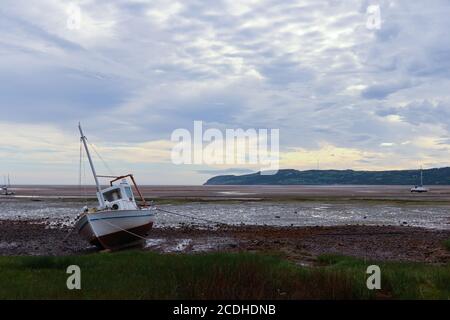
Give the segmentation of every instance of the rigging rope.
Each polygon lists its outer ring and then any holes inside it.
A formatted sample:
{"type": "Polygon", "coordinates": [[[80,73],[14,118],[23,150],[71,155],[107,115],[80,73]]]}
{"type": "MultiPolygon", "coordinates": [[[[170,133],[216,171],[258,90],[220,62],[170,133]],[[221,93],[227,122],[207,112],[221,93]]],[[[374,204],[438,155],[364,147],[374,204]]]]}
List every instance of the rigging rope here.
{"type": "Polygon", "coordinates": [[[155,207],[156,210],[170,214],[188,218],[192,218],[191,219],[203,221],[220,225],[229,226],[229,224],[220,221],[210,220],[212,219],[201,218],[189,215],[178,213],[162,209],[155,207]]]}
{"type": "MultiPolygon", "coordinates": [[[[85,202],[86,207],[88,204],[87,194],[86,185],[86,165],[84,160],[83,163],[83,190],[85,202]]],[[[83,159],[84,157],[84,152],[83,154],[83,159]]]]}
{"type": "Polygon", "coordinates": [[[80,154],[79,173],[79,190],[80,194],[84,196],[85,203],[87,206],[87,200],[86,181],[86,169],[84,159],[84,155],[82,143],[82,141],[80,138],[80,154]]]}
{"type": "Polygon", "coordinates": [[[106,169],[108,170],[111,175],[115,176],[115,175],[113,171],[102,157],[100,154],[97,150],[94,144],[90,143],[88,139],[86,138],[87,141],[94,151],[97,156],[102,162],[106,169]]]}
{"type": "Polygon", "coordinates": [[[147,240],[146,238],[139,235],[123,228],[117,225],[105,220],[99,220],[100,222],[104,222],[120,230],[130,234],[134,236],[143,240],[147,240]]]}
{"type": "Polygon", "coordinates": [[[82,175],[82,143],[80,138],[80,142],[79,159],[79,191],[81,195],[81,191],[82,175]]]}
{"type": "MultiPolygon", "coordinates": [[[[155,211],[156,210],[170,214],[189,218],[199,220],[205,221],[211,223],[228,226],[228,224],[221,222],[203,218],[200,218],[193,216],[182,214],[166,210],[155,207],[155,211]]],[[[147,240],[147,238],[125,229],[117,225],[106,220],[98,220],[100,221],[110,225],[122,231],[132,235],[143,240],[147,240]]]]}
{"type": "MultiPolygon", "coordinates": [[[[192,219],[197,220],[203,221],[211,223],[218,225],[226,226],[230,226],[231,225],[220,221],[210,220],[212,219],[201,218],[189,215],[179,213],[159,208],[155,206],[155,210],[174,215],[192,219]]],[[[98,220],[100,221],[110,225],[118,229],[134,236],[143,240],[147,240],[147,238],[139,235],[123,228],[117,225],[105,220],[98,220]]],[[[65,242],[67,238],[71,235],[75,228],[73,228],[66,236],[63,241],[64,242],[65,242]]],[[[81,216],[78,216],[75,220],[76,220],[81,216]]]]}

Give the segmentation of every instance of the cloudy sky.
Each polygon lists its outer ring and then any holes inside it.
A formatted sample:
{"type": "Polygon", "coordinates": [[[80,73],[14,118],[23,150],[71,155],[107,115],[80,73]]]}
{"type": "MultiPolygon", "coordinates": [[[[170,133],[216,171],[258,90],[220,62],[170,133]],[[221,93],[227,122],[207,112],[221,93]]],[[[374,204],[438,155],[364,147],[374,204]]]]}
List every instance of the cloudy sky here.
{"type": "MultiPolygon", "coordinates": [[[[450,166],[450,2],[446,0],[412,1],[311,0],[283,1],[274,0],[170,1],[117,0],[111,1],[2,0],[0,10],[0,127],[2,134],[0,146],[0,174],[10,173],[14,183],[78,183],[79,151],[78,121],[82,122],[87,136],[99,151],[114,173],[134,172],[140,182],[148,184],[199,184],[218,172],[243,173],[252,168],[244,166],[173,165],[170,158],[171,134],[177,128],[193,129],[193,120],[200,120],[209,128],[275,128],[280,130],[281,167],[303,169],[317,168],[390,169],[450,166]],[[367,8],[372,5],[380,6],[381,24],[379,29],[367,28],[367,8]],[[80,8],[80,25],[72,24],[74,8],[80,8]]],[[[102,162],[98,161],[99,171],[103,172],[102,162]]]]}

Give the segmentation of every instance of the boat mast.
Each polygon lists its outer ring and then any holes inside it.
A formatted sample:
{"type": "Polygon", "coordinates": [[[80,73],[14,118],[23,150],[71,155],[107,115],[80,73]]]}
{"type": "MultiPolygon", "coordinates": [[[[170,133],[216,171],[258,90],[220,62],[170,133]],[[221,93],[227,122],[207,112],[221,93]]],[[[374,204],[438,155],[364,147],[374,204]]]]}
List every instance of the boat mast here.
{"type": "Polygon", "coordinates": [[[423,186],[423,169],[421,165],[421,186],[423,186]]]}
{"type": "Polygon", "coordinates": [[[95,180],[97,191],[99,203],[101,207],[104,207],[104,200],[103,196],[95,169],[89,150],[87,145],[86,138],[83,133],[81,126],[80,122],[78,126],[80,132],[81,138],[88,158],[91,169],[95,180]]]}

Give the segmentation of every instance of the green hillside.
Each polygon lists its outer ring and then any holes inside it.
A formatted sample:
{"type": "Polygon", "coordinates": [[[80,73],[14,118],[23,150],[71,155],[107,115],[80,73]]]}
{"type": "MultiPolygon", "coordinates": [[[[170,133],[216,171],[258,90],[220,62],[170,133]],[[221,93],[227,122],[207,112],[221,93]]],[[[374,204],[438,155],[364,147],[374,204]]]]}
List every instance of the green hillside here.
{"type": "MultiPolygon", "coordinates": [[[[420,184],[420,170],[374,171],[334,170],[314,170],[300,171],[292,169],[284,169],[279,171],[274,175],[263,175],[259,172],[251,174],[241,175],[224,175],[213,177],[206,181],[205,185],[333,185],[337,184],[344,185],[411,185],[420,184]]],[[[423,170],[424,181],[424,185],[446,185],[450,184],[450,166],[443,168],[436,168],[423,170]]]]}

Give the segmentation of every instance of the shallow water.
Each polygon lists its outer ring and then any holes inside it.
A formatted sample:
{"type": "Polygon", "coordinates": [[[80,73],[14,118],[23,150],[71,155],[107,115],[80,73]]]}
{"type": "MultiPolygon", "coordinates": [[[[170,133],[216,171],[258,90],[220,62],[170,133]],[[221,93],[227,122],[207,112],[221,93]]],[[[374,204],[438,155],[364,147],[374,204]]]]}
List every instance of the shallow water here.
{"type": "Polygon", "coordinates": [[[203,237],[201,238],[188,239],[178,238],[174,239],[160,238],[150,238],[146,240],[145,247],[150,249],[159,251],[164,252],[207,252],[221,249],[226,248],[232,246],[237,246],[236,240],[230,238],[224,237],[203,237]]]}
{"type": "MultiPolygon", "coordinates": [[[[177,213],[216,221],[228,224],[291,226],[323,226],[357,224],[372,225],[405,225],[441,229],[450,229],[450,205],[378,203],[359,201],[342,203],[338,202],[320,202],[316,201],[294,202],[255,202],[251,201],[236,203],[194,203],[171,205],[160,205],[159,208],[177,213]]],[[[65,201],[48,199],[41,201],[11,199],[0,202],[0,219],[12,219],[16,220],[29,219],[47,219],[49,226],[71,225],[79,213],[81,209],[87,203],[80,201],[65,201]]],[[[178,226],[184,223],[194,223],[200,225],[213,224],[204,221],[173,215],[158,211],[156,218],[156,226],[178,226]]]]}

